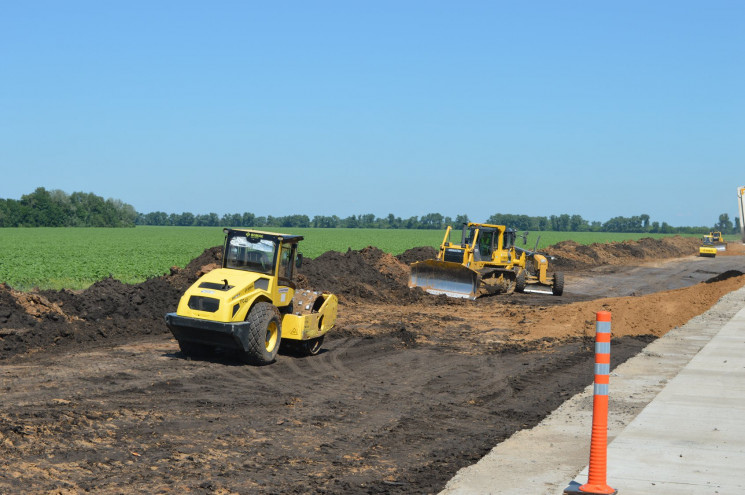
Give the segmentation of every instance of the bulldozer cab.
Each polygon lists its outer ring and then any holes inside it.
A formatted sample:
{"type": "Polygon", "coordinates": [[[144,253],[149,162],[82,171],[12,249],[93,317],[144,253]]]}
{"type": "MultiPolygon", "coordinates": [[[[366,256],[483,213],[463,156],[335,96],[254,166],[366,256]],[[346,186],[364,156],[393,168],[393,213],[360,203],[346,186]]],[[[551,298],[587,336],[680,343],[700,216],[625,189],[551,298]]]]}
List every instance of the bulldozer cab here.
{"type": "Polygon", "coordinates": [[[486,261],[491,260],[495,248],[498,248],[498,242],[495,243],[495,236],[497,241],[499,236],[494,235],[495,231],[481,231],[479,234],[476,249],[474,249],[474,255],[475,261],[486,261]]]}
{"type": "Polygon", "coordinates": [[[494,253],[500,249],[500,245],[501,231],[497,228],[491,227],[487,227],[477,224],[464,224],[463,229],[462,244],[462,248],[472,248],[474,261],[490,261],[494,253]]]}
{"type": "Polygon", "coordinates": [[[516,232],[512,229],[499,226],[487,226],[480,224],[470,224],[463,228],[468,230],[468,234],[464,237],[469,245],[475,237],[477,242],[473,245],[474,261],[489,262],[509,262],[512,258],[512,250],[515,246],[516,232]]]}

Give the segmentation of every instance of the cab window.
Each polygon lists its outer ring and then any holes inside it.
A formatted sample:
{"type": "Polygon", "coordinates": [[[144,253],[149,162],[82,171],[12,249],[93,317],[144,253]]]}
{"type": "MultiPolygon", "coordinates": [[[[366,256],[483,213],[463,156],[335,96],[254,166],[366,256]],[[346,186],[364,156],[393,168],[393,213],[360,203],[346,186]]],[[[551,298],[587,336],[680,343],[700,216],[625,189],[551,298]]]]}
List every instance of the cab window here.
{"type": "Polygon", "coordinates": [[[293,275],[292,251],[293,247],[291,244],[285,244],[281,246],[280,256],[279,277],[291,280],[293,275]]]}
{"type": "Polygon", "coordinates": [[[274,257],[276,246],[275,242],[270,239],[262,238],[249,238],[239,235],[234,235],[228,241],[225,263],[225,267],[250,271],[266,274],[271,274],[273,270],[274,257]]]}

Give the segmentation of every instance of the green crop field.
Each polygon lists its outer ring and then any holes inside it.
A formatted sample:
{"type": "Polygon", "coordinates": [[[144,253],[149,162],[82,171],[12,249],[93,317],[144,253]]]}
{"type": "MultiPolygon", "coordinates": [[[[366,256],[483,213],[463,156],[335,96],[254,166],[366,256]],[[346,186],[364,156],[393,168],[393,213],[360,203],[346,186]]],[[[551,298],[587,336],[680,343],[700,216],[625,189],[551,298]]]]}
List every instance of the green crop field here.
{"type": "MultiPolygon", "coordinates": [[[[126,283],[140,283],[148,278],[168,273],[170,266],[183,267],[208,248],[222,244],[223,235],[221,227],[155,227],[142,226],[134,228],[0,228],[0,281],[20,290],[28,290],[35,287],[42,289],[82,289],[101,279],[111,276],[126,283]]],[[[304,256],[314,258],[329,250],[344,252],[350,248],[356,251],[370,245],[396,255],[412,247],[425,246],[438,247],[445,231],[425,230],[336,229],[308,229],[289,229],[286,233],[303,235],[305,239],[300,246],[304,256]]],[[[582,244],[600,243],[647,237],[664,237],[660,235],[600,233],[544,232],[529,234],[527,246],[532,249],[540,234],[539,249],[564,240],[570,239],[582,244]]],[[[460,233],[455,231],[450,238],[460,241],[460,233]]],[[[265,229],[282,233],[286,229],[265,229]]]]}

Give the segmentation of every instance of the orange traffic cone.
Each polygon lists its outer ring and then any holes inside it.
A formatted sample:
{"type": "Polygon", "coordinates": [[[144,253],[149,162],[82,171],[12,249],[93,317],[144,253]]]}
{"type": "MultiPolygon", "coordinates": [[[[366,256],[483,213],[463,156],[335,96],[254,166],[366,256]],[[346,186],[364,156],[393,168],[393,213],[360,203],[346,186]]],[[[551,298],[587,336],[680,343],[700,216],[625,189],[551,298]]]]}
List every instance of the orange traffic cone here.
{"type": "Polygon", "coordinates": [[[611,312],[601,311],[596,313],[596,329],[593,414],[588,482],[582,486],[573,481],[564,493],[575,493],[591,495],[616,495],[617,491],[606,484],[607,460],[608,397],[609,385],[610,359],[611,325],[611,312]]]}

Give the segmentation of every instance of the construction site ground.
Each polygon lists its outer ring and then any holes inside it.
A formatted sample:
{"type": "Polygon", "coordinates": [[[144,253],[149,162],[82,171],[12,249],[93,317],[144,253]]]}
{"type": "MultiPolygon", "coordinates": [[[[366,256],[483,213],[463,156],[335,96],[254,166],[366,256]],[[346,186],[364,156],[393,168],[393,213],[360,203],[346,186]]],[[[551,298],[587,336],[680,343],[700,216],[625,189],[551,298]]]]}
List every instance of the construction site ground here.
{"type": "Polygon", "coordinates": [[[546,250],[566,277],[564,296],[513,294],[468,301],[430,295],[406,287],[409,263],[434,256],[432,248],[415,248],[395,258],[375,248],[340,253],[330,252],[303,264],[298,285],[336,293],[340,297],[339,319],[318,356],[303,358],[282,352],[270,366],[250,367],[220,353],[202,361],[185,358],[165,327],[162,315],[174,310],[180,294],[199,274],[219,263],[219,248],[208,250],[184,269],[132,286],[108,278],[81,292],[49,291],[22,293],[0,284],[0,493],[438,493],[459,469],[474,463],[514,433],[532,428],[593,381],[595,311],[613,312],[612,369],[636,355],[650,343],[710,308],[723,296],[745,286],[745,248],[735,243],[715,258],[697,258],[698,240],[677,238],[585,246],[566,241],[546,250]]]}

